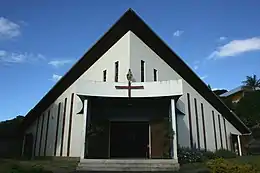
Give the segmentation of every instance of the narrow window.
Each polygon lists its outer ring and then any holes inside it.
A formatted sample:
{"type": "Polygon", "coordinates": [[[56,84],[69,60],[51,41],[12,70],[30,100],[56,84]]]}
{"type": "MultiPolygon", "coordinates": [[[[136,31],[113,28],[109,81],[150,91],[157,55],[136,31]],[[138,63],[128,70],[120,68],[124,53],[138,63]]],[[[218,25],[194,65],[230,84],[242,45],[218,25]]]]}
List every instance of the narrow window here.
{"type": "Polygon", "coordinates": [[[115,64],[115,82],[118,82],[118,77],[119,65],[119,61],[116,61],[115,64]]]}
{"type": "Polygon", "coordinates": [[[224,126],[224,130],[226,143],[226,148],[228,151],[228,139],[227,135],[226,122],[225,118],[223,117],[224,126]]]}
{"type": "Polygon", "coordinates": [[[197,106],[197,102],[196,98],[194,98],[194,102],[195,110],[196,121],[197,135],[198,149],[200,149],[200,137],[199,126],[198,113],[197,106]]]}
{"type": "Polygon", "coordinates": [[[103,73],[103,81],[106,82],[106,81],[107,75],[106,77],[107,73],[107,70],[104,70],[103,73]]]}
{"type": "Polygon", "coordinates": [[[39,148],[38,152],[38,156],[40,156],[41,150],[42,138],[43,134],[44,120],[44,114],[42,114],[42,120],[41,124],[42,122],[41,126],[40,137],[39,148]]]}
{"type": "Polygon", "coordinates": [[[64,107],[62,125],[61,144],[60,152],[60,156],[62,156],[63,152],[63,142],[64,138],[65,126],[66,114],[67,102],[67,98],[65,98],[64,107]]]}
{"type": "Polygon", "coordinates": [[[193,148],[193,141],[192,126],[191,112],[190,99],[190,95],[191,94],[187,93],[187,99],[188,105],[188,109],[189,123],[190,138],[190,147],[193,148]]]}
{"type": "Polygon", "coordinates": [[[203,103],[201,103],[201,111],[202,119],[203,129],[204,143],[204,147],[206,151],[207,149],[206,134],[205,124],[204,109],[203,103]]]}
{"type": "Polygon", "coordinates": [[[36,148],[38,135],[39,123],[39,118],[40,118],[39,116],[37,120],[36,131],[35,137],[34,148],[34,156],[36,156],[36,148]]]}
{"type": "Polygon", "coordinates": [[[154,81],[157,81],[157,70],[155,68],[153,72],[154,74],[154,81]]]}
{"type": "Polygon", "coordinates": [[[59,125],[60,117],[61,103],[60,104],[59,102],[58,107],[57,121],[56,124],[56,134],[55,139],[54,152],[54,156],[56,156],[56,152],[57,148],[58,137],[59,125]]]}
{"type": "Polygon", "coordinates": [[[44,151],[44,156],[46,156],[46,151],[47,147],[48,135],[49,125],[50,113],[50,109],[48,112],[47,118],[46,131],[45,138],[44,151]]]}
{"type": "Polygon", "coordinates": [[[221,123],[220,114],[218,114],[219,127],[220,139],[221,145],[221,149],[223,149],[223,145],[222,136],[222,132],[221,123]]]}
{"type": "Polygon", "coordinates": [[[141,60],[141,82],[144,82],[144,70],[145,66],[144,68],[145,62],[146,61],[141,60]]]}
{"type": "Polygon", "coordinates": [[[67,152],[67,156],[71,155],[70,154],[70,150],[71,136],[72,122],[73,110],[73,106],[74,94],[73,92],[71,96],[70,111],[69,122],[68,137],[67,152]]]}
{"type": "Polygon", "coordinates": [[[212,111],[213,127],[214,137],[215,141],[215,145],[216,151],[218,149],[217,144],[217,140],[216,129],[215,120],[214,111],[212,111]]]}

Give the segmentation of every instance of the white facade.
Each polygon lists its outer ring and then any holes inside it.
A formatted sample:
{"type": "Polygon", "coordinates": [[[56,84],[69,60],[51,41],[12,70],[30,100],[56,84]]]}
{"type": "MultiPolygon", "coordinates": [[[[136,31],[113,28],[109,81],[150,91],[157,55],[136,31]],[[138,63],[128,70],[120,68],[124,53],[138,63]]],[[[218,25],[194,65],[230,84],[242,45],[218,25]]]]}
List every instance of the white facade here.
{"type": "MultiPolygon", "coordinates": [[[[55,142],[58,108],[61,103],[56,151],[56,156],[82,157],[84,153],[85,129],[87,114],[77,114],[82,108],[82,103],[76,94],[81,94],[93,96],[112,97],[128,97],[127,90],[117,90],[114,86],[127,85],[126,74],[130,68],[136,81],[133,85],[140,85],[144,86],[144,90],[132,90],[132,97],[151,97],[172,96],[181,95],[175,106],[186,115],[176,115],[177,122],[178,142],[181,146],[190,147],[190,122],[192,127],[192,135],[193,143],[198,149],[198,137],[194,99],[197,101],[197,109],[199,132],[200,148],[205,148],[204,141],[202,117],[201,104],[203,104],[205,121],[207,150],[215,151],[215,146],[213,128],[212,111],[214,111],[217,143],[220,149],[220,135],[218,114],[220,118],[222,136],[223,148],[227,148],[226,143],[223,119],[222,115],[214,107],[177,73],[160,57],[155,53],[141,40],[136,36],[133,32],[129,31],[83,74],[65,91],[61,94],[52,105],[41,114],[37,131],[37,120],[29,126],[25,133],[32,133],[35,138],[37,136],[35,147],[35,156],[44,156],[45,141],[47,140],[46,147],[46,156],[54,156],[55,142]],[[67,99],[64,131],[63,146],[61,149],[63,115],[64,111],[65,99],[67,99]],[[145,81],[141,83],[141,73],[140,68],[141,60],[145,61],[145,81]],[[119,61],[119,82],[114,82],[115,70],[115,62],[119,61]],[[187,94],[190,94],[190,104],[191,122],[189,120],[189,115],[187,94]],[[157,70],[158,82],[153,82],[154,78],[153,73],[154,68],[157,70]],[[45,137],[47,129],[47,118],[50,109],[50,115],[47,139],[45,137]],[[103,83],[103,71],[107,70],[107,81],[103,83]],[[70,117],[72,117],[71,122],[71,137],[69,142],[69,131],[70,117]],[[42,134],[42,139],[40,140],[43,115],[44,119],[42,134]],[[74,93],[72,110],[71,111],[72,95],[74,93]],[[69,153],[67,150],[70,142],[69,153]]],[[[228,149],[230,149],[230,134],[242,135],[230,122],[226,121],[226,129],[228,137],[228,149]]]]}

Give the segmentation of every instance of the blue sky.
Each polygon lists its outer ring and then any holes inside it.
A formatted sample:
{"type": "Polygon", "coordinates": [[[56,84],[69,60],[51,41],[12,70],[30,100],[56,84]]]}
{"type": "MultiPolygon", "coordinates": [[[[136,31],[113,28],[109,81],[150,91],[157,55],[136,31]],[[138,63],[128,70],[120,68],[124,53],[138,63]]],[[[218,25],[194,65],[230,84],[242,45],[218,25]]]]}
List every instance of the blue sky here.
{"type": "Polygon", "coordinates": [[[41,1],[29,0],[25,1],[3,0],[0,7],[0,76],[1,80],[0,91],[1,96],[0,103],[0,121],[12,118],[18,115],[25,115],[50,89],[61,76],[88,50],[128,8],[133,8],[158,35],[207,83],[213,88],[222,88],[231,89],[240,85],[245,76],[255,74],[260,78],[260,24],[259,20],[260,14],[260,1],[239,1],[235,0],[225,1],[219,0],[214,2],[206,0],[199,1],[165,1],[117,0],[104,1],[96,0],[91,2],[82,0],[72,1],[68,0],[56,1],[49,0],[41,1]]]}

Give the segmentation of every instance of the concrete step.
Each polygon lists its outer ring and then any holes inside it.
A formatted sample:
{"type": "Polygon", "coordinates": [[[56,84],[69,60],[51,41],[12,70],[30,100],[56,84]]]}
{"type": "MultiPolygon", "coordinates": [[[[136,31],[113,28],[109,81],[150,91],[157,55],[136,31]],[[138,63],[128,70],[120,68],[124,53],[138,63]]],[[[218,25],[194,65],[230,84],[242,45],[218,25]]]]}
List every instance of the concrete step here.
{"type": "Polygon", "coordinates": [[[128,172],[139,171],[151,172],[158,171],[162,171],[167,172],[179,170],[179,165],[177,161],[176,160],[168,159],[150,159],[130,160],[125,160],[117,159],[119,160],[111,159],[82,159],[84,160],[80,160],[80,161],[77,168],[78,171],[124,171],[128,172]]]}

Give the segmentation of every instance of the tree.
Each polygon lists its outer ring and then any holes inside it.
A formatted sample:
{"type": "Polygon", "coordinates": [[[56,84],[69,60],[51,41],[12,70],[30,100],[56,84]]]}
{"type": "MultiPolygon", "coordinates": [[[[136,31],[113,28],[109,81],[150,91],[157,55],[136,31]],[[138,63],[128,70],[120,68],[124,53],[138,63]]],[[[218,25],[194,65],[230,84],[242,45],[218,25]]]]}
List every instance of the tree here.
{"type": "Polygon", "coordinates": [[[24,118],[23,116],[17,116],[17,117],[10,120],[8,120],[0,122],[0,138],[13,138],[18,136],[20,131],[19,129],[21,125],[24,118]]]}
{"type": "Polygon", "coordinates": [[[248,127],[252,127],[258,124],[260,124],[260,91],[258,90],[256,91],[246,93],[244,97],[238,102],[235,108],[235,112],[248,127]]]}
{"type": "Polygon", "coordinates": [[[246,76],[246,80],[241,83],[245,84],[243,85],[250,88],[253,90],[255,90],[260,87],[260,79],[257,79],[256,75],[252,75],[254,76],[246,76]]]}
{"type": "Polygon", "coordinates": [[[208,85],[207,85],[210,90],[211,90],[211,87],[209,83],[208,85]]]}

